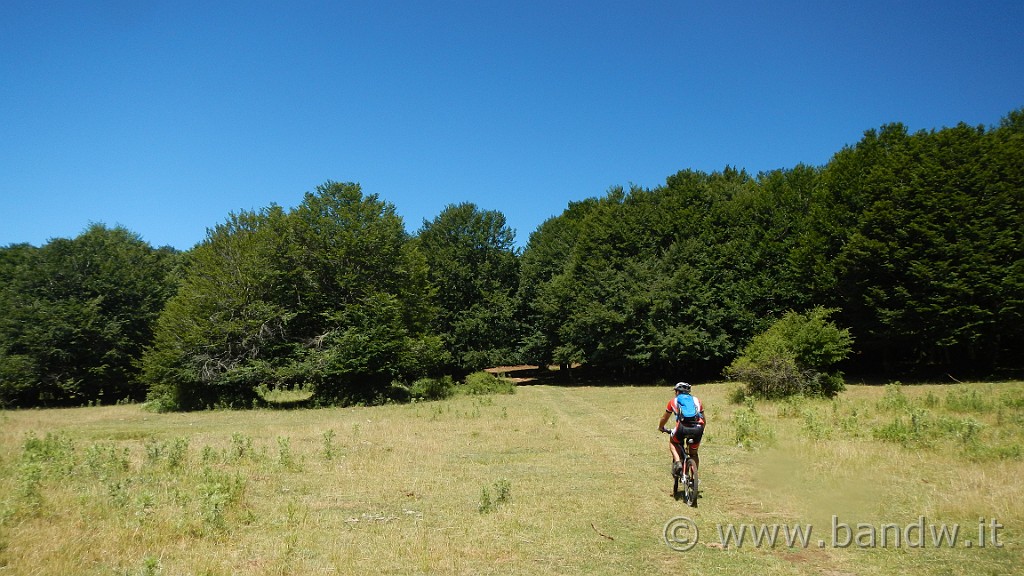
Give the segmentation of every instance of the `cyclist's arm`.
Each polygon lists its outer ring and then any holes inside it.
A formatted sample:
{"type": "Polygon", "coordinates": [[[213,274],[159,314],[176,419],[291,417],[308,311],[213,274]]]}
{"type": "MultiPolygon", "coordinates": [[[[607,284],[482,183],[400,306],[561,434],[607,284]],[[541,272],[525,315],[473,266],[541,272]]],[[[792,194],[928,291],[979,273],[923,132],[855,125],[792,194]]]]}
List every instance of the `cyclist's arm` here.
{"type": "Polygon", "coordinates": [[[662,416],[659,425],[659,431],[665,431],[665,426],[672,412],[666,411],[662,416]]]}

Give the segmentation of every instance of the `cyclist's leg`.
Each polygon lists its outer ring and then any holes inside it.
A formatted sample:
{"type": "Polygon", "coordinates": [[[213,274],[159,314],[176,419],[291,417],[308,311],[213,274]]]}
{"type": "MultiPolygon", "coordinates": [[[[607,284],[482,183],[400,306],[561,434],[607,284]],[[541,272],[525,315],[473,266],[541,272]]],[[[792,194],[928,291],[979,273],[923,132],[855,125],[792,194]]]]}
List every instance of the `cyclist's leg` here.
{"type": "Polygon", "coordinates": [[[672,470],[673,474],[677,473],[681,465],[682,455],[680,451],[681,447],[677,445],[674,441],[672,436],[670,436],[669,443],[670,451],[672,458],[672,470]]]}
{"type": "Polygon", "coordinates": [[[681,448],[674,442],[670,441],[670,452],[672,456],[673,461],[680,461],[682,458],[681,448]]]}

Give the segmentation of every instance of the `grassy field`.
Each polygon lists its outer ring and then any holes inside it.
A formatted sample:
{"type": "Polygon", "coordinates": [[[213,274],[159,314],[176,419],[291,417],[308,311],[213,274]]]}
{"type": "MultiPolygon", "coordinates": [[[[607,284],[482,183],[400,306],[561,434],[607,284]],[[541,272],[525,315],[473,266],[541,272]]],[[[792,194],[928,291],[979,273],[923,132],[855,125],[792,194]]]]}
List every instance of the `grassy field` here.
{"type": "Polygon", "coordinates": [[[446,401],[361,408],[278,411],[269,410],[155,414],[134,406],[0,412],[0,574],[654,574],[684,571],[696,574],[1014,574],[1024,567],[1024,383],[930,386],[852,386],[836,400],[730,403],[735,384],[712,384],[694,387],[708,409],[709,427],[701,450],[703,498],[696,510],[672,499],[666,438],[655,430],[670,391],[666,388],[521,386],[515,395],[459,396],[446,401]],[[808,545],[787,545],[781,533],[774,546],[719,538],[742,525],[812,527],[808,545]],[[676,516],[688,516],[700,531],[696,545],[685,553],[671,549],[665,539],[665,525],[676,516]],[[960,525],[956,546],[935,545],[931,529],[942,523],[960,525]]]}

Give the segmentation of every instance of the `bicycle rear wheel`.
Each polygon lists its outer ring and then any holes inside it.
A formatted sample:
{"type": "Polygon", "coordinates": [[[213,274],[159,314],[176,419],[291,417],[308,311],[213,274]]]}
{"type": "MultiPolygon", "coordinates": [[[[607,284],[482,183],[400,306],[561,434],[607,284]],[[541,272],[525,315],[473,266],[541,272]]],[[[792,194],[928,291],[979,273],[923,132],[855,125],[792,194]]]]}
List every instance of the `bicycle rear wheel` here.
{"type": "Polygon", "coordinates": [[[684,500],[692,507],[697,507],[698,493],[698,473],[696,464],[693,460],[688,458],[684,468],[686,480],[684,487],[684,500]]]}

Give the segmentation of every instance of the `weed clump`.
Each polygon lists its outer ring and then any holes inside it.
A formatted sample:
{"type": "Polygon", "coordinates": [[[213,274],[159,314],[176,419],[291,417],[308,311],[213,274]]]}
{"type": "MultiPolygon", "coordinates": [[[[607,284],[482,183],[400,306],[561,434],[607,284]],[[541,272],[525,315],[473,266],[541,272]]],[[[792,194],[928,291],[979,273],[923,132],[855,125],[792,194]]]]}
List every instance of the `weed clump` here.
{"type": "Polygon", "coordinates": [[[992,411],[995,407],[995,402],[988,400],[976,389],[960,389],[951,391],[946,395],[945,402],[948,411],[960,413],[986,413],[992,411]]]}
{"type": "Polygon", "coordinates": [[[952,390],[946,396],[944,413],[940,413],[938,397],[930,393],[920,401],[914,401],[905,394],[899,382],[887,386],[883,397],[877,403],[878,411],[894,414],[889,421],[874,427],[873,436],[877,439],[909,446],[928,447],[943,439],[952,440],[970,446],[979,442],[984,425],[972,416],[963,416],[962,413],[983,414],[995,408],[995,403],[986,399],[975,390],[952,390]]]}
{"type": "Polygon", "coordinates": [[[765,445],[771,445],[775,440],[774,430],[763,422],[760,416],[756,411],[752,397],[748,398],[744,406],[736,410],[732,416],[732,422],[734,429],[734,440],[738,446],[749,449],[765,445]]]}
{"type": "Polygon", "coordinates": [[[499,507],[511,501],[511,485],[509,481],[505,479],[501,479],[494,483],[492,487],[495,492],[493,499],[487,486],[483,487],[481,491],[481,497],[478,509],[479,513],[484,514],[489,513],[495,510],[499,507]]]}
{"type": "Polygon", "coordinates": [[[277,436],[278,452],[278,463],[282,468],[293,471],[300,471],[301,467],[292,449],[290,437],[277,436]]]}

